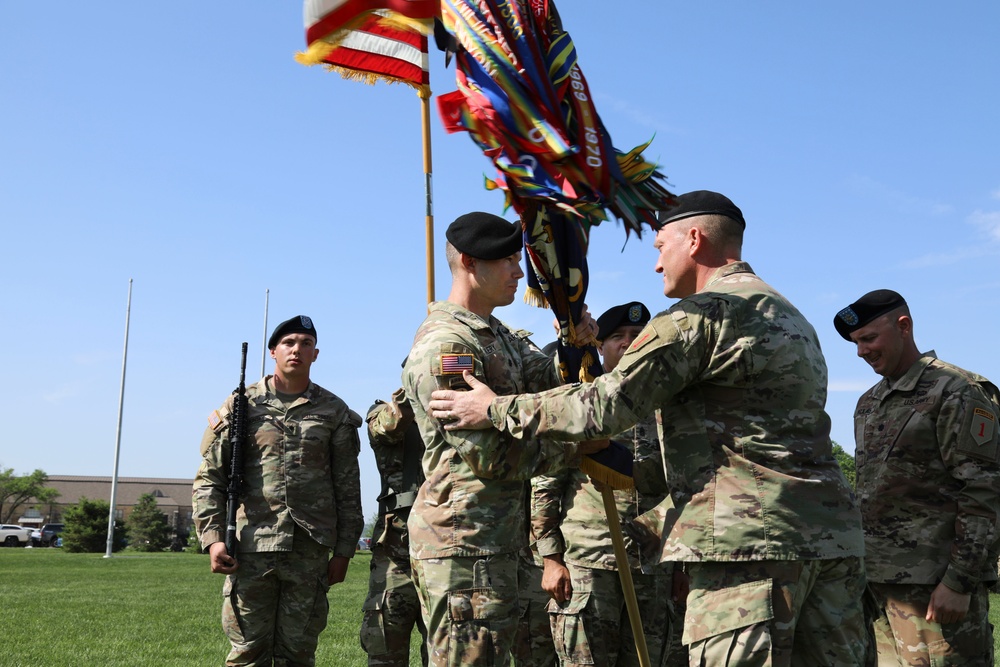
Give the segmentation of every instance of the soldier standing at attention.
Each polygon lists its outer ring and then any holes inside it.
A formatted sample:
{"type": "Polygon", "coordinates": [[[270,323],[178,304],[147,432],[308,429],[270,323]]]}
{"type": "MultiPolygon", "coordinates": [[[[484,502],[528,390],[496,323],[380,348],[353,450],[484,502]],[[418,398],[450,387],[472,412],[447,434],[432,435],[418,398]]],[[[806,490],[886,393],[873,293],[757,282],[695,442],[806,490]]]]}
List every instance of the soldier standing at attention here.
{"type": "Polygon", "coordinates": [[[363,618],[360,636],[362,646],[368,655],[368,667],[407,667],[409,662],[410,636],[415,625],[424,639],[422,646],[422,665],[427,666],[426,633],[411,572],[407,521],[418,490],[424,479],[421,463],[424,447],[414,420],[413,411],[402,388],[393,393],[391,402],[377,401],[366,417],[369,438],[381,479],[381,491],[379,497],[379,521],[374,527],[368,597],[363,606],[363,618]]]}
{"type": "Polygon", "coordinates": [[[827,370],[814,328],[790,302],[756,275],[740,257],[745,223],[741,211],[728,198],[714,192],[696,191],[678,197],[678,205],[662,213],[654,244],[659,256],[654,269],[663,275],[664,294],[681,300],[650,321],[622,358],[617,368],[589,383],[565,386],[536,395],[497,396],[474,377],[467,377],[471,392],[439,391],[432,397],[432,416],[450,415],[449,428],[488,428],[520,438],[586,439],[619,433],[656,409],[663,457],[675,471],[679,486],[670,490],[671,498],[631,523],[630,535],[662,560],[685,561],[690,581],[683,637],[693,665],[860,665],[864,659],[865,637],[861,599],[865,584],[860,513],[831,449],[830,420],[825,411],[827,370]]]}
{"type": "MultiPolygon", "coordinates": [[[[586,474],[577,469],[569,469],[533,479],[532,530],[545,566],[541,585],[553,599],[549,607],[553,639],[562,667],[575,667],[580,665],[639,666],[638,656],[622,589],[601,493],[586,474]]],[[[613,491],[621,522],[628,522],[662,502],[668,491],[656,431],[655,419],[652,414],[613,438],[632,451],[635,489],[613,491]]],[[[638,548],[628,536],[624,538],[651,665],[659,666],[670,634],[671,622],[669,611],[671,570],[658,567],[648,574],[641,573],[638,548]]],[[[604,371],[611,372],[650,318],[649,310],[639,301],[612,307],[598,318],[598,337],[604,371]]]]}
{"type": "MultiPolygon", "coordinates": [[[[491,431],[446,431],[442,422],[427,413],[432,390],[464,386],[463,371],[482,379],[502,394],[540,390],[560,384],[555,364],[530,341],[526,332],[510,329],[492,315],[494,309],[512,303],[521,277],[522,227],[488,213],[470,213],[457,218],[447,229],[446,255],[453,281],[447,301],[431,303],[428,316],[418,330],[403,370],[403,382],[426,448],[422,463],[426,478],[409,516],[411,562],[426,626],[431,665],[443,666],[508,664],[519,618],[518,551],[527,545],[526,512],[527,482],[531,477],[578,462],[577,455],[606,446],[606,442],[582,445],[512,437],[491,431]]],[[[578,328],[595,334],[594,322],[587,316],[578,328]]]]}
{"type": "Polygon", "coordinates": [[[193,514],[200,543],[210,554],[211,572],[227,574],[223,590],[223,627],[232,645],[226,665],[313,666],[319,635],[326,626],[328,610],[327,592],[330,586],[343,581],[363,527],[358,459],[360,417],[337,396],[310,381],[310,368],[318,356],[317,333],[310,318],[299,315],[278,325],[267,342],[276,370],[246,390],[248,406],[248,436],[243,448],[244,478],[237,518],[238,554],[227,554],[224,542],[231,450],[228,434],[233,403],[232,395],[212,414],[200,447],[203,459],[193,486],[193,514]]]}
{"type": "Polygon", "coordinates": [[[998,516],[1000,509],[1000,443],[997,425],[998,388],[985,378],[937,359],[934,352],[920,353],[914,339],[913,323],[907,304],[897,292],[882,289],[870,292],[837,314],[833,321],[842,338],[857,345],[857,352],[883,379],[859,398],[855,414],[857,485],[865,536],[865,562],[870,591],[877,610],[874,622],[879,664],[993,666],[993,636],[989,618],[988,584],[997,580],[998,516]]]}

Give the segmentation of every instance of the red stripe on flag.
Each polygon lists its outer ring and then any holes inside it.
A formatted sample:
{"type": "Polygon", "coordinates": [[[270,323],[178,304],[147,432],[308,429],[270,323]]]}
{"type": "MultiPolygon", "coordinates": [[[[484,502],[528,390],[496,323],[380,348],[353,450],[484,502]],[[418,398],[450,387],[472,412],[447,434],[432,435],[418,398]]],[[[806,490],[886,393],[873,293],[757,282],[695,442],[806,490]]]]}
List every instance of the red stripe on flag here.
{"type": "Polygon", "coordinates": [[[361,14],[378,10],[390,10],[412,19],[430,19],[439,15],[439,0],[308,0],[305,5],[306,43],[308,45],[337,31],[361,14]]]}
{"type": "Polygon", "coordinates": [[[406,81],[416,85],[429,85],[427,38],[415,32],[387,27],[379,23],[379,17],[373,14],[365,20],[359,28],[350,32],[344,39],[341,46],[330,53],[323,61],[328,64],[406,81]]]}

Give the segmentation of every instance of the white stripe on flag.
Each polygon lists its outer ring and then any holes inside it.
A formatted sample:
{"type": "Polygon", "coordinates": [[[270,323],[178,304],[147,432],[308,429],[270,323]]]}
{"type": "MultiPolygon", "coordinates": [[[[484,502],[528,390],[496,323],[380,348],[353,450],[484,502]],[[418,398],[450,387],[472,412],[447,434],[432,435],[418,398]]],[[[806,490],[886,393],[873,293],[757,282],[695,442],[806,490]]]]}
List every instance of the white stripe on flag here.
{"type": "Polygon", "coordinates": [[[355,30],[350,32],[341,43],[342,47],[392,58],[409,63],[424,70],[428,70],[428,54],[406,43],[370,33],[355,30]]]}

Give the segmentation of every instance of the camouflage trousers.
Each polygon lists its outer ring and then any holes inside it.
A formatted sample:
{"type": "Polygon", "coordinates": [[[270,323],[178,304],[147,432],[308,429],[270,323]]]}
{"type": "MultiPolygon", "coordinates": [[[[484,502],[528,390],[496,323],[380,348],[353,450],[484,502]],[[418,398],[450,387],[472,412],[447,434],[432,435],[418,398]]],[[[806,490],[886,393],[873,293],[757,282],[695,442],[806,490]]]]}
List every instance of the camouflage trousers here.
{"type": "Polygon", "coordinates": [[[522,554],[519,559],[519,624],[513,650],[513,667],[555,667],[559,664],[553,643],[547,606],[551,598],[541,587],[543,568],[535,564],[530,557],[522,554]]]}
{"type": "Polygon", "coordinates": [[[670,595],[670,631],[663,663],[664,667],[688,667],[689,663],[687,647],[682,643],[682,637],[686,607],[686,594],[682,593],[680,589],[687,590],[687,575],[681,568],[680,563],[664,562],[658,565],[671,579],[672,587],[670,595]]]}
{"type": "Polygon", "coordinates": [[[689,647],[689,665],[724,665],[784,667],[813,666],[848,667],[864,665],[866,638],[862,597],[865,586],[864,565],[859,557],[806,561],[704,562],[686,564],[690,579],[683,642],[689,647]]]}
{"type": "Polygon", "coordinates": [[[488,556],[412,559],[411,563],[424,622],[428,632],[427,642],[430,664],[436,667],[478,666],[482,667],[507,666],[518,627],[518,553],[508,553],[488,556]]]}
{"type": "Polygon", "coordinates": [[[412,579],[409,559],[400,557],[382,544],[375,543],[372,548],[368,595],[363,605],[363,617],[359,642],[368,655],[368,667],[408,667],[411,631],[416,626],[424,640],[421,644],[422,664],[428,665],[426,642],[427,633],[422,619],[415,585],[412,579]]]}
{"type": "Polygon", "coordinates": [[[984,585],[979,585],[971,597],[969,612],[962,621],[950,624],[942,624],[924,620],[934,585],[869,583],[869,590],[873,597],[877,615],[872,619],[879,666],[912,665],[926,667],[947,667],[954,666],[981,667],[993,665],[993,629],[989,621],[989,595],[984,585]]]}
{"type": "MultiPolygon", "coordinates": [[[[549,605],[553,639],[563,667],[575,667],[579,665],[598,665],[612,667],[639,666],[637,651],[618,571],[593,569],[567,562],[571,578],[572,595],[569,601],[561,605],[552,600],[549,605]]],[[[671,578],[665,572],[653,574],[632,573],[639,612],[651,665],[662,666],[670,633],[670,614],[669,605],[671,578]]]]}
{"type": "Polygon", "coordinates": [[[236,666],[313,666],[319,635],[326,626],[329,606],[327,597],[329,549],[315,542],[303,532],[296,530],[292,552],[239,553],[239,568],[236,573],[227,576],[223,590],[222,625],[232,647],[225,664],[236,666]]]}

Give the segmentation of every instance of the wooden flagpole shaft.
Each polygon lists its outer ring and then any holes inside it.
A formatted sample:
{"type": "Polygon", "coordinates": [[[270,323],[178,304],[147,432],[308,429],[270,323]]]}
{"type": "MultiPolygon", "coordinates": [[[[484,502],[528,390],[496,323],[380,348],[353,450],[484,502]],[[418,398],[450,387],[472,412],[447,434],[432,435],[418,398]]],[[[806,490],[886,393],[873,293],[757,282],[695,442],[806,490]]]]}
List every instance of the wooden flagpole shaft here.
{"type": "Polygon", "coordinates": [[[613,494],[613,489],[606,485],[601,483],[601,493],[614,548],[615,558],[624,596],[639,660],[640,667],[650,667],[650,661],[641,621],[633,580],[624,541],[619,517],[613,494]]]}
{"type": "Polygon", "coordinates": [[[427,278],[427,304],[433,302],[435,298],[434,255],[434,235],[432,185],[432,163],[430,121],[430,109],[429,105],[430,89],[423,89],[418,92],[421,102],[423,161],[423,167],[425,178],[425,197],[426,201],[425,222],[425,235],[427,278]]]}

